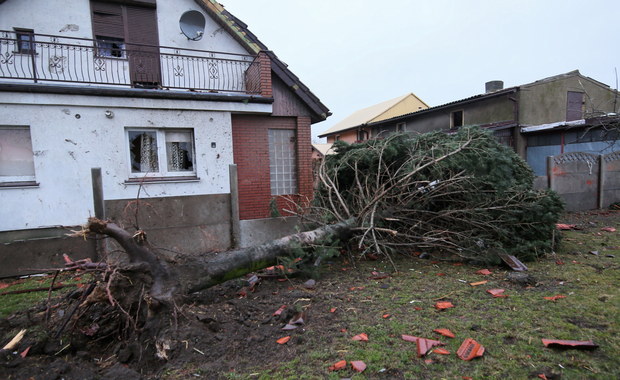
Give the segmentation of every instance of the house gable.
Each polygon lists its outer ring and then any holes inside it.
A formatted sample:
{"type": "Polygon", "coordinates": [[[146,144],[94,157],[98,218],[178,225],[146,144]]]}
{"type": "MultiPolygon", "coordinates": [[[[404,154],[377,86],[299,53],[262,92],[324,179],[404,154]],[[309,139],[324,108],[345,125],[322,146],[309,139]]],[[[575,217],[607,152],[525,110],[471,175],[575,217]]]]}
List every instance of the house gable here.
{"type": "Polygon", "coordinates": [[[396,117],[400,115],[411,113],[428,107],[425,103],[412,93],[409,93],[359,110],[354,112],[318,136],[321,137],[332,137],[339,135],[348,134],[347,132],[365,125],[396,117]]]}

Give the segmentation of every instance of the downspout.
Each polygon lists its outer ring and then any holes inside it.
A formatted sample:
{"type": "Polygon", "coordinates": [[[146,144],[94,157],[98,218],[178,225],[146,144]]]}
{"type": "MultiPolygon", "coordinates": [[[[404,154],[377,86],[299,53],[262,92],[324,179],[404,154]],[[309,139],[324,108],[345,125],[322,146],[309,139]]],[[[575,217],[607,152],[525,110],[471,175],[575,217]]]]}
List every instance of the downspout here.
{"type": "Polygon", "coordinates": [[[515,89],[515,96],[508,96],[508,99],[513,102],[513,120],[515,124],[515,129],[513,133],[513,138],[515,142],[514,149],[519,156],[525,160],[527,159],[526,154],[526,142],[525,138],[522,138],[520,128],[521,128],[519,120],[519,102],[518,93],[519,89],[515,89]]]}

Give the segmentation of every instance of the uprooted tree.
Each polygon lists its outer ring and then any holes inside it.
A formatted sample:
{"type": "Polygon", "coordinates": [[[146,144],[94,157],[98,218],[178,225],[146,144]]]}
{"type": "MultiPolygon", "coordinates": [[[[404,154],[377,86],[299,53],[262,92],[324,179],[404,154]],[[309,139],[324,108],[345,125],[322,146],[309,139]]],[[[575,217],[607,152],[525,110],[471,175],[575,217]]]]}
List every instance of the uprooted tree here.
{"type": "MultiPolygon", "coordinates": [[[[214,255],[163,255],[147,243],[142,233],[132,234],[112,222],[91,219],[79,236],[105,235],[115,239],[130,259],[127,265],[107,265],[98,282],[87,288],[81,296],[78,306],[84,310],[74,316],[84,315],[89,308],[104,308],[117,311],[113,319],[125,321],[123,331],[126,339],[148,339],[156,356],[165,358],[174,338],[173,323],[187,295],[219,283],[274,264],[278,260],[301,248],[336,240],[353,242],[363,253],[390,255],[420,250],[434,253],[447,252],[465,258],[496,262],[498,252],[510,253],[522,259],[530,259],[552,249],[554,225],[563,206],[554,192],[532,190],[533,174],[525,163],[510,149],[499,144],[487,133],[477,128],[464,128],[455,134],[433,133],[416,136],[397,135],[356,145],[337,144],[337,154],[326,157],[319,171],[320,184],[313,207],[303,215],[321,223],[317,229],[289,236],[264,245],[214,255]]],[[[322,252],[309,248],[306,261],[315,263],[322,252]]],[[[57,333],[63,330],[69,315],[57,333]]]]}

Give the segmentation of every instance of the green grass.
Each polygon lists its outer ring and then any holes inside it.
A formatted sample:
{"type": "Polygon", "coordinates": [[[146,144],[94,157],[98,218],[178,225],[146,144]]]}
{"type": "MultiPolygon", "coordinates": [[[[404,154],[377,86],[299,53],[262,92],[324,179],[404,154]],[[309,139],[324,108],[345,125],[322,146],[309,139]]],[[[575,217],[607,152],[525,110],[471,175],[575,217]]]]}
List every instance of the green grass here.
{"type": "MultiPolygon", "coordinates": [[[[273,359],[248,367],[240,364],[233,372],[220,374],[227,379],[328,379],[354,378],[459,379],[466,375],[475,379],[537,379],[538,373],[567,379],[616,379],[620,368],[620,234],[601,232],[600,225],[581,231],[564,231],[556,254],[528,263],[528,273],[536,279],[536,286],[526,287],[507,280],[510,270],[504,267],[488,267],[493,273],[487,276],[475,274],[479,267],[394,256],[399,271],[383,281],[369,279],[373,270],[391,272],[391,266],[388,262],[366,261],[357,263],[354,270],[350,264],[334,263],[321,278],[311,301],[304,301],[310,317],[303,331],[290,332],[294,339],[303,336],[303,342],[294,346],[295,356],[289,361],[278,360],[275,338],[256,349],[273,351],[273,359]],[[424,358],[417,358],[415,344],[401,340],[402,333],[442,341],[451,354],[446,356],[430,353],[424,358]],[[594,351],[562,350],[543,347],[541,339],[592,340],[600,346],[594,351]],[[473,338],[486,348],[484,355],[469,362],[459,359],[455,353],[465,338],[473,338]],[[327,368],[340,360],[363,360],[368,368],[360,375],[349,368],[332,373],[327,368]],[[505,288],[509,298],[494,298],[485,291],[491,288],[505,288]],[[442,311],[432,307],[439,299],[452,302],[456,307],[442,311]],[[437,328],[448,328],[457,335],[453,340],[432,332],[437,328]],[[351,337],[360,333],[368,334],[369,342],[352,341],[351,337]],[[567,296],[554,302],[543,298],[559,294],[567,296]],[[472,287],[469,283],[487,279],[488,284],[472,287]],[[332,306],[338,309],[330,314],[332,306]],[[382,318],[388,312],[391,318],[382,318]]],[[[0,317],[47,298],[47,292],[0,296],[0,317]]],[[[165,379],[185,378],[201,372],[200,362],[187,362],[184,368],[172,368],[160,374],[165,379]]],[[[50,277],[42,282],[36,279],[0,291],[49,286],[50,277]]],[[[611,225],[620,230],[617,220],[611,225]]],[[[239,358],[252,363],[251,358],[239,358]]]]}
{"type": "MultiPolygon", "coordinates": [[[[33,292],[14,294],[0,295],[0,318],[5,318],[13,313],[17,311],[26,309],[48,298],[48,290],[33,292]]],[[[53,279],[53,275],[42,277],[31,277],[23,279],[4,279],[1,283],[12,284],[8,287],[0,289],[0,293],[39,288],[49,288],[53,279]]],[[[90,277],[86,278],[82,276],[75,277],[75,273],[61,273],[56,279],[54,285],[57,286],[62,284],[67,285],[72,285],[87,281],[90,277]]],[[[66,293],[74,289],[73,285],[66,287],[53,291],[51,296],[54,297],[66,293]]]]}
{"type": "MultiPolygon", "coordinates": [[[[357,378],[389,378],[388,374],[409,379],[460,379],[464,376],[480,379],[498,378],[515,379],[537,378],[538,373],[565,379],[616,379],[620,370],[620,272],[620,237],[618,233],[600,233],[596,227],[588,231],[565,231],[557,253],[529,263],[529,274],[537,280],[536,286],[527,287],[506,280],[510,271],[502,267],[490,267],[492,275],[484,276],[475,273],[481,267],[457,266],[447,262],[436,263],[426,260],[400,258],[397,263],[400,272],[385,280],[373,281],[359,274],[367,275],[374,269],[389,271],[388,263],[364,262],[358,264],[357,276],[337,274],[346,283],[338,284],[343,297],[333,298],[327,306],[338,307],[339,318],[335,326],[308,325],[302,356],[274,368],[255,368],[242,374],[236,371],[234,379],[304,379],[321,378],[338,379],[353,376],[357,378]],[[443,341],[451,354],[446,356],[430,353],[424,358],[416,357],[416,345],[401,339],[401,333],[443,341]],[[542,338],[574,340],[592,340],[600,346],[592,351],[547,349],[541,342],[542,338]],[[455,353],[465,338],[473,338],[486,348],[483,357],[467,362],[458,358],[455,353]],[[349,368],[331,373],[327,368],[339,360],[363,360],[368,368],[360,375],[349,368]],[[433,306],[438,299],[452,302],[456,307],[442,311],[436,310],[433,306]],[[485,289],[504,288],[508,298],[493,298],[485,289]],[[432,331],[437,328],[448,328],[457,335],[451,340],[432,331]],[[352,341],[350,337],[363,332],[368,334],[369,342],[352,341]],[[567,296],[552,302],[543,297],[559,294],[567,296]],[[488,279],[488,284],[472,287],[469,283],[488,279]],[[361,290],[349,291],[353,286],[364,286],[361,290]],[[381,317],[384,313],[392,314],[388,320],[381,317]],[[598,249],[598,256],[587,252],[598,249]],[[341,328],[346,328],[347,333],[337,333],[341,328]]],[[[329,278],[333,288],[339,279],[329,278]]]]}

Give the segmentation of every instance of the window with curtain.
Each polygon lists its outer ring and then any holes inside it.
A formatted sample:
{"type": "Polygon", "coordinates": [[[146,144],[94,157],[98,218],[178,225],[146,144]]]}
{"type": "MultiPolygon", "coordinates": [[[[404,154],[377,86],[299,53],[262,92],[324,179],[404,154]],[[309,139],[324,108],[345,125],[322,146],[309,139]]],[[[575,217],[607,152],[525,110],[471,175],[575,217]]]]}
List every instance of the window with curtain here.
{"type": "Polygon", "coordinates": [[[0,183],[17,182],[30,182],[35,180],[34,159],[30,131],[29,127],[25,126],[0,126],[0,183]]]}
{"type": "Polygon", "coordinates": [[[135,176],[151,176],[155,177],[178,176],[188,176],[195,175],[194,139],[192,130],[180,129],[128,129],[127,133],[129,148],[131,173],[135,176]]]}

